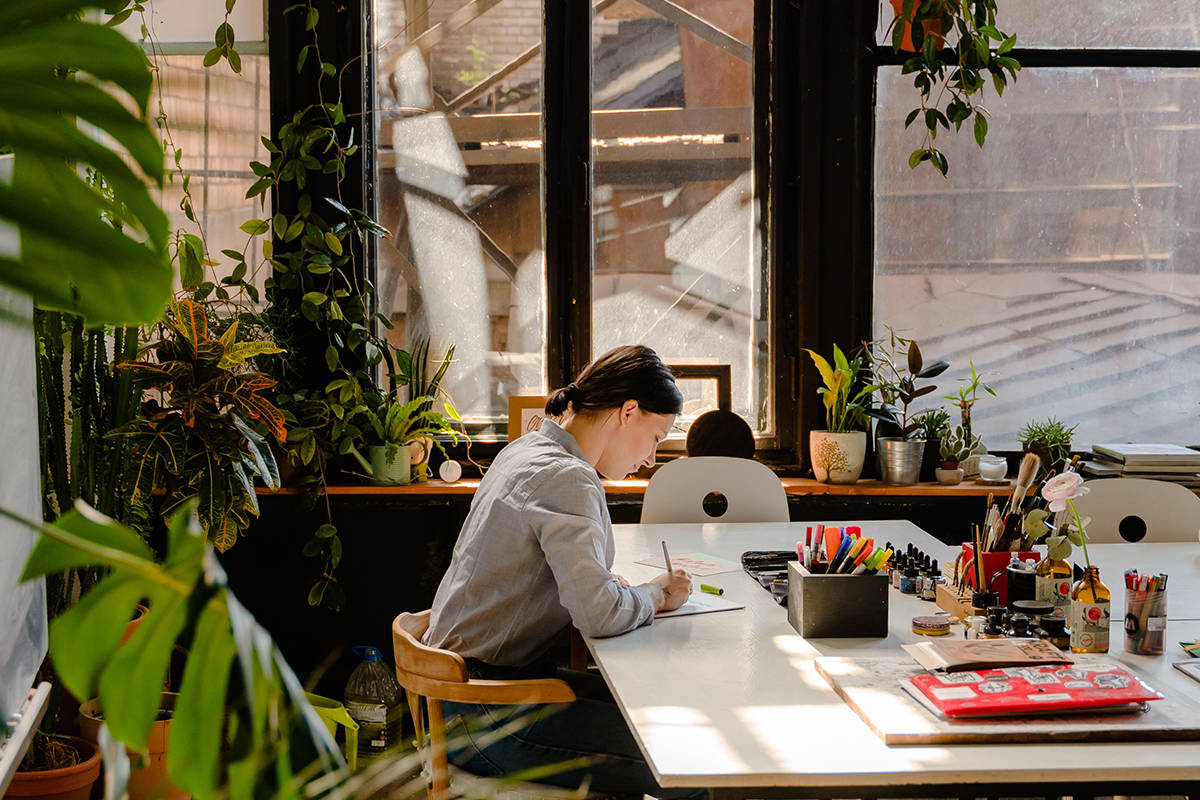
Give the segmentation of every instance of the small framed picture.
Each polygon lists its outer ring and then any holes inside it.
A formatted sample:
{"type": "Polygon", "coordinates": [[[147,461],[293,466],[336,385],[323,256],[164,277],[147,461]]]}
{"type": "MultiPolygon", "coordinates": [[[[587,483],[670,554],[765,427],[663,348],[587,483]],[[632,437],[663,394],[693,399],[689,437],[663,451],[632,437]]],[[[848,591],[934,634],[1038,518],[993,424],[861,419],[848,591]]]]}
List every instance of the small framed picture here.
{"type": "Polygon", "coordinates": [[[545,416],[546,396],[510,396],[508,402],[508,442],[513,441],[525,433],[539,428],[545,416]]]}

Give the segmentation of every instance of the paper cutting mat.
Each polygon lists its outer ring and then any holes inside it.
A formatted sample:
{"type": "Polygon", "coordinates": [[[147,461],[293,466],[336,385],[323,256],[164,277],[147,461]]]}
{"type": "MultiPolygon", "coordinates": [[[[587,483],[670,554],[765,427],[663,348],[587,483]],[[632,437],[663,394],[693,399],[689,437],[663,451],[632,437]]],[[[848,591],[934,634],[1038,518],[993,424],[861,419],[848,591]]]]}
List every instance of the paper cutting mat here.
{"type": "Polygon", "coordinates": [[[816,669],[838,694],[887,745],[1097,741],[1163,741],[1200,740],[1200,716],[1195,709],[1170,697],[1150,703],[1150,710],[1146,713],[1054,716],[985,720],[949,720],[936,717],[907,694],[900,684],[902,679],[920,672],[921,668],[907,658],[881,659],[825,658],[815,659],[816,669]]]}

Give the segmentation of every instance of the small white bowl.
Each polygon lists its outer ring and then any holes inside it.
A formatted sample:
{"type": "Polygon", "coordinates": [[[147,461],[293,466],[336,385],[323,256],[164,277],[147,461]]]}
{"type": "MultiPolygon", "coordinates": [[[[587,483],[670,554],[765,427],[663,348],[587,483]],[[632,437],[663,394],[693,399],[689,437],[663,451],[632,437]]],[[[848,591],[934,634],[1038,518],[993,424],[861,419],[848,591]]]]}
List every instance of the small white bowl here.
{"type": "Polygon", "coordinates": [[[1007,463],[1005,459],[997,456],[987,455],[981,455],[978,466],[980,477],[986,480],[1003,480],[1007,471],[1007,463]]]}

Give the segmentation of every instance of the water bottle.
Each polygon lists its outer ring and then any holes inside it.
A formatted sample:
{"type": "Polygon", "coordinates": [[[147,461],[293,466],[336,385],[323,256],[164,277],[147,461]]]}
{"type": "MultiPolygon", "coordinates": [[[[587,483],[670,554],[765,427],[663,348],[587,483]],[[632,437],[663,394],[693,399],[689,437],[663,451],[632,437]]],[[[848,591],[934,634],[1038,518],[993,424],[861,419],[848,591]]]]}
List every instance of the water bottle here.
{"type": "Polygon", "coordinates": [[[401,690],[391,670],[382,660],[381,654],[376,648],[368,646],[352,647],[353,652],[362,656],[362,661],[351,673],[345,689],[345,706],[352,718],[359,724],[358,751],[358,762],[360,767],[371,760],[382,755],[398,741],[402,713],[401,690]]]}

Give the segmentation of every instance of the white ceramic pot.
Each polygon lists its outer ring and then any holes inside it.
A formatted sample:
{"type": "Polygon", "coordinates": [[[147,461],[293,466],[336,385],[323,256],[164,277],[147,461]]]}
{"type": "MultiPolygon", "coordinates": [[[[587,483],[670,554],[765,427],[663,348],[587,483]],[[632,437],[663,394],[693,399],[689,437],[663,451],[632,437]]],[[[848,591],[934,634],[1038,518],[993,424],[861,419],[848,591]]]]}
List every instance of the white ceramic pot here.
{"type": "Polygon", "coordinates": [[[387,446],[372,446],[367,450],[371,469],[372,483],[386,485],[406,485],[411,482],[412,464],[412,450],[408,444],[397,446],[389,459],[387,446]]]}
{"type": "Polygon", "coordinates": [[[841,433],[819,430],[814,430],[809,433],[810,457],[815,477],[819,481],[840,484],[854,484],[861,475],[866,451],[866,433],[861,431],[841,433]]]}
{"type": "Polygon", "coordinates": [[[962,468],[948,469],[939,467],[935,469],[935,474],[937,482],[942,485],[955,485],[961,482],[964,474],[962,468]]]}

